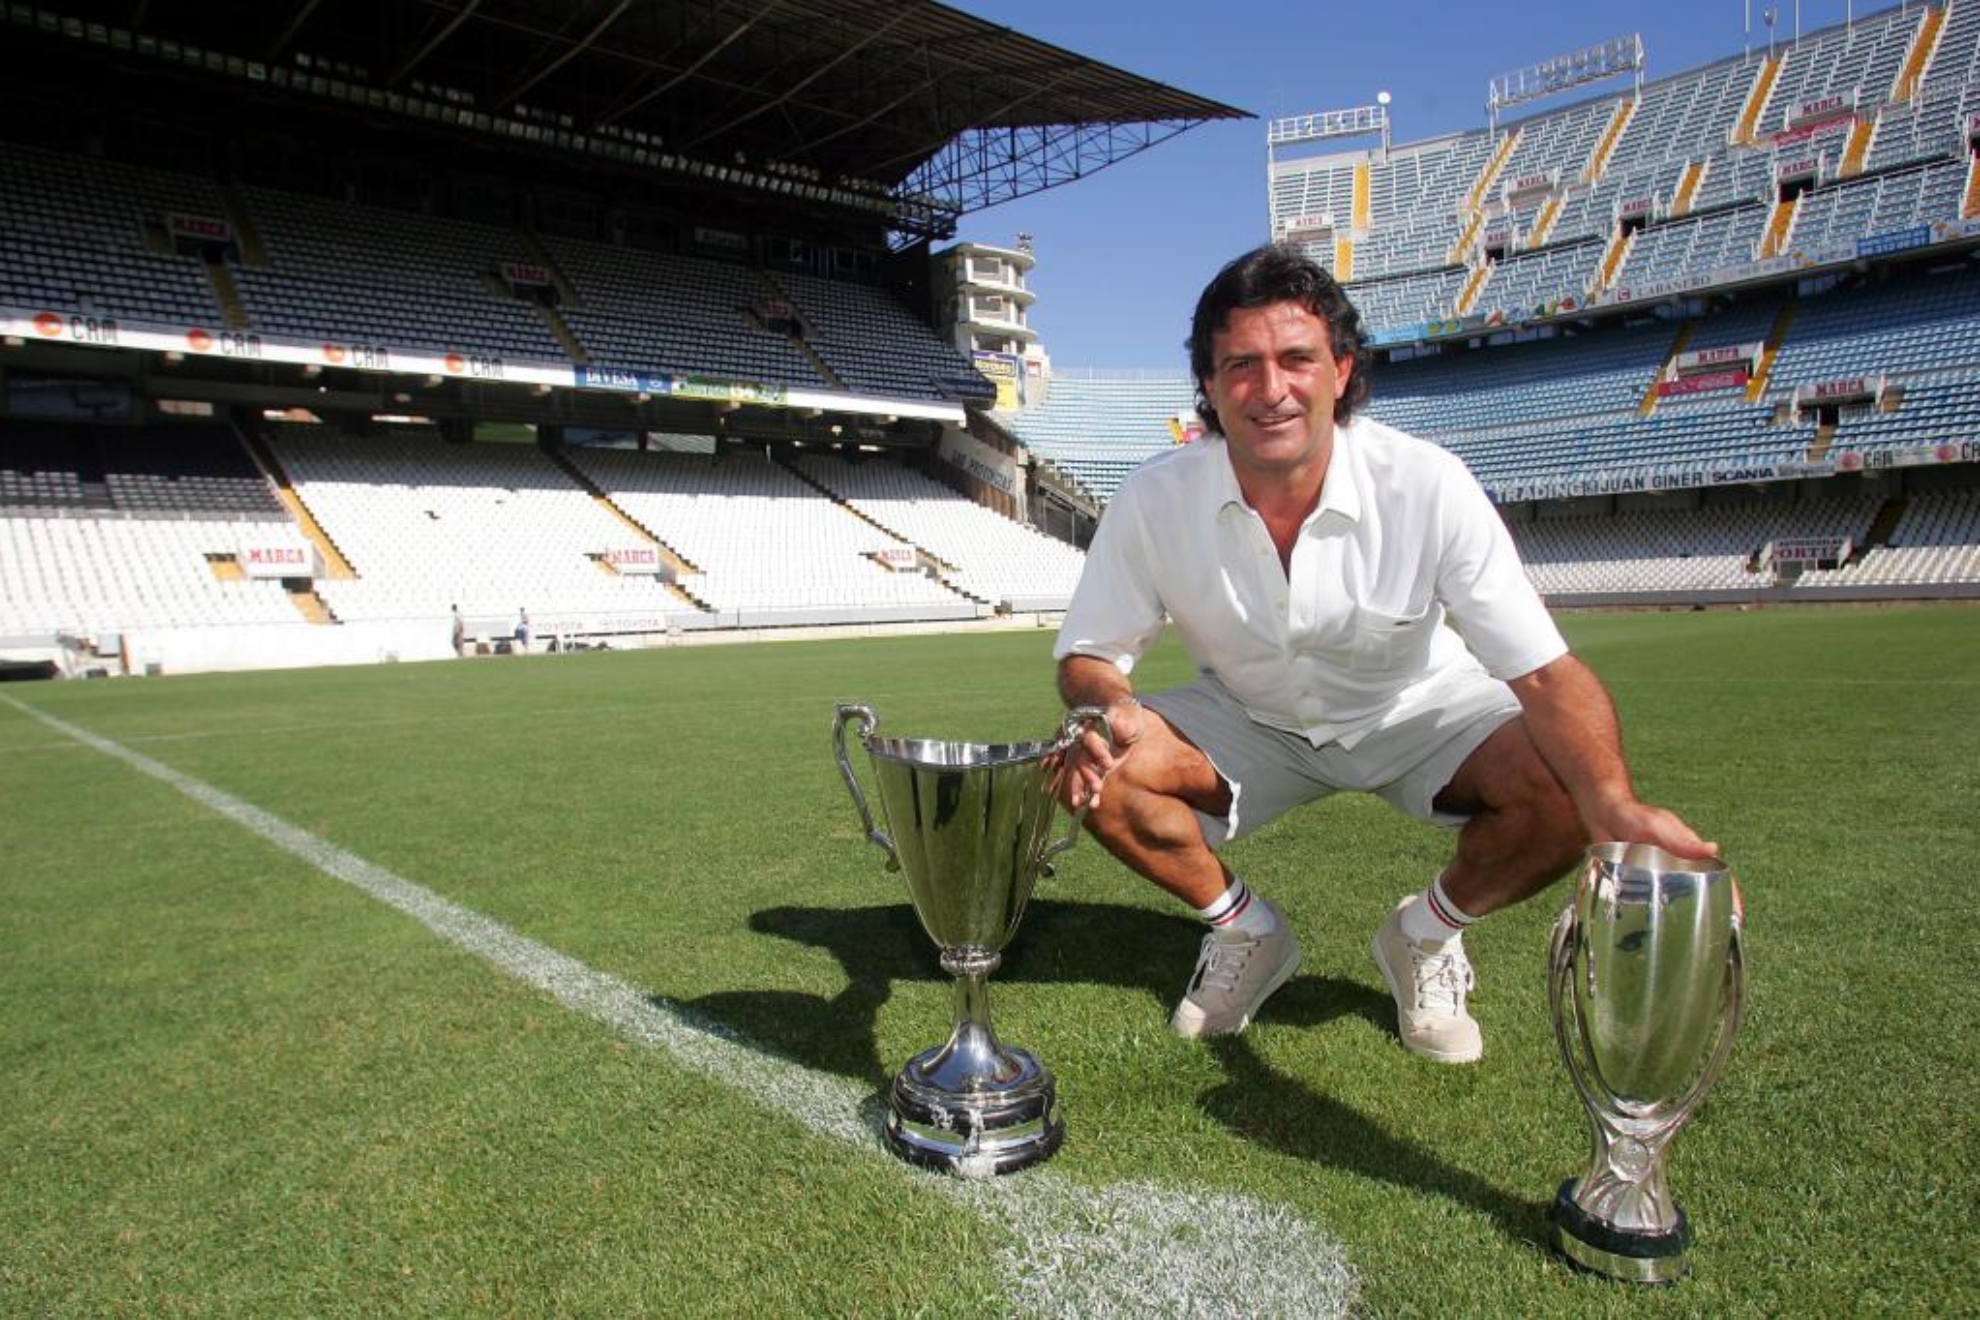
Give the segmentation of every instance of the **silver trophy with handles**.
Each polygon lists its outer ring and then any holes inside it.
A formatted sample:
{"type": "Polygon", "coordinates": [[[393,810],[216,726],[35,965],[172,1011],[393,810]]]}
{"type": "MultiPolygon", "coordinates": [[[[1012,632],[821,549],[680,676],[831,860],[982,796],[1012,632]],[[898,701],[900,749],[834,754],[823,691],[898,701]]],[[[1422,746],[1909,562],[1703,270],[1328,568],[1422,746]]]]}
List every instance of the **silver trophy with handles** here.
{"type": "Polygon", "coordinates": [[[971,1177],[1014,1171],[1047,1159],[1065,1136],[1052,1075],[1031,1053],[1000,1043],[991,1025],[987,979],[1001,962],[1001,951],[1015,933],[1036,881],[1051,872],[1050,858],[1073,846],[1079,823],[1075,816],[1063,838],[1052,839],[1057,804],[1050,790],[1060,755],[1092,725],[1110,737],[1103,711],[1090,707],[1071,711],[1055,741],[989,744],[878,737],[875,713],[862,703],[839,704],[833,737],[838,765],[870,841],[888,854],[886,869],[904,871],[918,919],[941,950],[941,966],[956,979],[953,1030],[947,1042],[911,1058],[892,1085],[884,1136],[895,1153],[917,1165],[971,1177]],[[867,752],[886,830],[877,828],[847,749],[846,730],[850,723],[867,752]]]}
{"type": "Polygon", "coordinates": [[[1589,1172],[1562,1185],[1552,1209],[1552,1243],[1565,1258],[1590,1271],[1633,1282],[1664,1283],[1683,1277],[1692,1236],[1687,1219],[1670,1192],[1665,1169],[1670,1142],[1724,1071],[1743,1008],[1744,978],[1741,901],[1731,870],[1718,859],[1688,860],[1646,844],[1600,843],[1588,849],[1574,897],[1555,925],[1550,950],[1549,1001],[1561,1055],[1591,1121],[1593,1148],[1589,1172]]]}

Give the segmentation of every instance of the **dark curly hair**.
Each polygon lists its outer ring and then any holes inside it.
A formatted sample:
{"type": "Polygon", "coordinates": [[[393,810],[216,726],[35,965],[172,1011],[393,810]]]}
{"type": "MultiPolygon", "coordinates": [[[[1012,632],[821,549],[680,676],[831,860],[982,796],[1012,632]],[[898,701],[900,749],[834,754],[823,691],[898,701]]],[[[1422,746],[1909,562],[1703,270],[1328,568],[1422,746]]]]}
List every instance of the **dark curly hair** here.
{"type": "Polygon", "coordinates": [[[1352,357],[1348,386],[1334,405],[1334,421],[1344,424],[1369,396],[1371,356],[1363,337],[1359,314],[1331,273],[1290,245],[1268,245],[1253,250],[1229,262],[1202,292],[1194,312],[1189,347],[1198,415],[1209,430],[1222,433],[1221,424],[1205,390],[1205,382],[1214,374],[1213,335],[1226,326],[1231,311],[1290,301],[1301,305],[1325,322],[1334,358],[1352,357]]]}

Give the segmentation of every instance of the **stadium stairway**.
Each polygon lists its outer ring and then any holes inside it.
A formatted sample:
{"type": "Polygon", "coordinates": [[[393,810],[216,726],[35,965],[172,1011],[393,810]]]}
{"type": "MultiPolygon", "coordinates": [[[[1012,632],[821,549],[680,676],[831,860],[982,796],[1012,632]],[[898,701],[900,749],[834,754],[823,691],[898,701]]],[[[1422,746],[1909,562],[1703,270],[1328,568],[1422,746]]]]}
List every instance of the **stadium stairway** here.
{"type": "Polygon", "coordinates": [[[1453,309],[1453,314],[1457,316],[1468,315],[1488,284],[1497,264],[1488,259],[1479,265],[1470,276],[1453,309]]]}
{"type": "Polygon", "coordinates": [[[1599,263],[1597,282],[1590,294],[1599,294],[1613,285],[1614,281],[1636,240],[1636,230],[1619,229],[1610,240],[1609,246],[1599,263]]]}
{"type": "Polygon", "coordinates": [[[1522,129],[1513,129],[1503,136],[1497,150],[1485,165],[1465,201],[1464,207],[1467,212],[1478,214],[1483,212],[1489,199],[1491,189],[1514,153],[1522,136],[1522,129]]]}
{"type": "Polygon", "coordinates": [[[1802,195],[1797,193],[1777,203],[1763,239],[1759,255],[1762,260],[1778,256],[1786,250],[1799,209],[1802,195]]]}
{"type": "Polygon", "coordinates": [[[1689,214],[1693,203],[1703,182],[1707,167],[1707,159],[1700,159],[1688,163],[1675,191],[1667,216],[1670,220],[1680,218],[1689,214]]]}
{"type": "Polygon", "coordinates": [[[1739,144],[1753,145],[1756,140],[1759,124],[1775,84],[1785,63],[1786,55],[1765,60],[1758,71],[1733,133],[1732,141],[1739,144]]]}
{"type": "Polygon", "coordinates": [[[1619,100],[1609,123],[1592,152],[1582,177],[1584,183],[1592,185],[1600,181],[1617,146],[1640,105],[1640,96],[1633,95],[1619,100]]]}
{"type": "Polygon", "coordinates": [[[1774,363],[1785,341],[1794,317],[1794,303],[1786,302],[1780,307],[1760,354],[1753,375],[1746,388],[1746,401],[1757,402],[1765,393],[1774,363]]]}
{"type": "Polygon", "coordinates": [[[229,329],[243,331],[250,329],[250,322],[236,282],[223,260],[212,260],[203,264],[217,303],[222,311],[224,321],[229,329]]]}
{"type": "Polygon", "coordinates": [[[934,568],[936,579],[944,590],[978,605],[994,607],[996,602],[958,585],[955,579],[964,572],[963,568],[944,559],[913,539],[887,526],[856,506],[846,497],[817,481],[779,457],[773,460],[850,514],[887,535],[914,548],[920,569],[934,568]]]}
{"type": "MultiPolygon", "coordinates": [[[[809,362],[813,370],[833,389],[851,392],[851,387],[826,361],[816,348],[801,335],[782,334],[773,330],[754,310],[745,312],[745,319],[754,327],[767,333],[778,333],[809,362]]],[[[788,290],[779,284],[771,273],[760,268],[752,268],[759,282],[775,301],[795,303],[788,290]]]]}
{"type": "Polygon", "coordinates": [[[325,576],[341,580],[355,579],[357,573],[334,540],[316,519],[297,493],[289,476],[260,436],[236,427],[235,434],[251,458],[268,479],[277,497],[305,537],[316,547],[323,562],[325,576]]]}
{"type": "MultiPolygon", "coordinates": [[[[582,302],[574,285],[565,277],[548,251],[535,235],[523,231],[516,237],[530,260],[548,274],[558,299],[556,305],[532,304],[533,308],[557,341],[574,363],[589,364],[591,360],[589,353],[557,308],[564,307],[582,307],[582,302]]],[[[507,300],[512,297],[511,291],[495,278],[497,296],[507,300]]]]}
{"type": "MultiPolygon", "coordinates": [[[[282,584],[289,602],[306,622],[315,625],[333,625],[339,622],[334,613],[316,591],[310,579],[283,579],[282,584]]],[[[243,582],[248,580],[248,573],[237,556],[232,554],[208,554],[209,569],[217,582],[243,582]]]]}
{"type": "Polygon", "coordinates": [[[1927,5],[1921,23],[1895,84],[1891,99],[1896,102],[1909,102],[1914,99],[1930,67],[1946,19],[1947,5],[1927,5]]]}
{"type": "Polygon", "coordinates": [[[1466,255],[1471,249],[1483,225],[1485,216],[1483,210],[1471,211],[1458,240],[1447,256],[1448,263],[1454,265],[1463,264],[1466,255]]]}
{"type": "Polygon", "coordinates": [[[1861,561],[1870,550],[1886,546],[1908,507],[1908,500],[1903,497],[1893,497],[1883,501],[1873,519],[1869,529],[1859,544],[1854,545],[1844,565],[1853,565],[1861,561]]]}
{"type": "Polygon", "coordinates": [[[251,210],[236,188],[230,185],[221,185],[220,193],[228,218],[234,229],[241,263],[251,267],[260,268],[267,265],[265,245],[253,220],[251,210]]]}
{"type": "Polygon", "coordinates": [[[1535,250],[1543,247],[1565,203],[1565,194],[1557,194],[1547,200],[1534,222],[1524,246],[1527,250],[1535,250]]]}
{"type": "Polygon", "coordinates": [[[1657,386],[1665,377],[1678,355],[1683,352],[1700,324],[1695,320],[1687,320],[1677,330],[1664,360],[1652,377],[1639,404],[1638,414],[1642,419],[1655,415],[1660,399],[1657,386]]]}
{"type": "Polygon", "coordinates": [[[549,251],[535,234],[524,231],[517,234],[517,239],[527,255],[530,262],[542,268],[549,276],[559,298],[559,306],[582,307],[583,301],[574,285],[566,277],[549,251]]]}
{"type": "Polygon", "coordinates": [[[576,485],[587,493],[602,511],[621,524],[642,543],[652,546],[677,580],[665,584],[678,597],[705,611],[713,607],[694,596],[678,583],[685,575],[698,575],[703,571],[677,552],[661,537],[629,514],[562,452],[555,448],[546,448],[541,452],[576,485]]]}
{"type": "Polygon", "coordinates": [[[933,565],[942,576],[943,586],[975,600],[979,599],[961,591],[948,580],[949,576],[961,572],[960,567],[947,562],[907,536],[880,522],[853,504],[845,497],[810,476],[781,457],[773,456],[772,461],[850,515],[890,537],[914,548],[923,565],[933,565]]]}
{"type": "Polygon", "coordinates": [[[1862,173],[1872,145],[1880,116],[1873,113],[1858,120],[1851,130],[1837,174],[1837,179],[1850,179],[1862,173]]]}
{"type": "Polygon", "coordinates": [[[338,622],[333,613],[312,586],[302,583],[292,585],[284,583],[290,602],[307,622],[316,625],[331,625],[338,622]]]}

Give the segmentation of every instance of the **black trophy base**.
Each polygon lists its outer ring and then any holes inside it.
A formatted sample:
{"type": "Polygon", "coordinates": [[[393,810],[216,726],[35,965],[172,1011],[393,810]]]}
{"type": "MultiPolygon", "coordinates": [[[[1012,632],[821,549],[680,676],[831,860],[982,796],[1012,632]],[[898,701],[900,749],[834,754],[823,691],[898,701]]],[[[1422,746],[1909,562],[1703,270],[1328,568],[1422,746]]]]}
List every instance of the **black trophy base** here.
{"type": "Polygon", "coordinates": [[[1571,1178],[1562,1184],[1550,1213],[1552,1247],[1572,1264],[1590,1272],[1626,1281],[1650,1284],[1669,1284],[1681,1279],[1689,1271],[1685,1255],[1693,1240],[1682,1208],[1677,1210],[1675,1227],[1661,1234],[1621,1228],[1584,1210],[1572,1197],[1578,1182],[1571,1178]]]}
{"type": "Polygon", "coordinates": [[[1027,1051],[1007,1048],[1004,1052],[1016,1067],[1014,1081],[1000,1088],[947,1091],[928,1085],[919,1068],[939,1052],[932,1051],[910,1062],[894,1080],[883,1134],[891,1150],[909,1163],[962,1177],[975,1178],[1014,1172],[1046,1160],[1060,1148],[1065,1134],[1052,1077],[1027,1051]]]}

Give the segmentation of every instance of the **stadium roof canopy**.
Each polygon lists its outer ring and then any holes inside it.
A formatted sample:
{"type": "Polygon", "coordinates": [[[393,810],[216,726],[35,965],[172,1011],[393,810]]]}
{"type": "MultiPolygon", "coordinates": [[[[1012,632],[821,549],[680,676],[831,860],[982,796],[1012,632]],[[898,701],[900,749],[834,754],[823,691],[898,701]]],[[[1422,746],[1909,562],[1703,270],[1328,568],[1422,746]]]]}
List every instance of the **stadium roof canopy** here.
{"type": "Polygon", "coordinates": [[[456,113],[456,125],[513,137],[549,133],[675,161],[853,188],[896,204],[891,229],[946,238],[962,214],[1083,177],[1206,121],[1249,117],[1249,113],[1116,69],[939,4],[910,0],[122,0],[56,0],[34,7],[37,27],[51,34],[50,19],[106,56],[122,50],[160,58],[161,43],[172,43],[183,63],[212,73],[213,64],[182,57],[188,47],[235,62],[268,93],[294,92],[298,73],[312,75],[303,92],[379,109],[381,101],[442,102],[456,113]]]}

